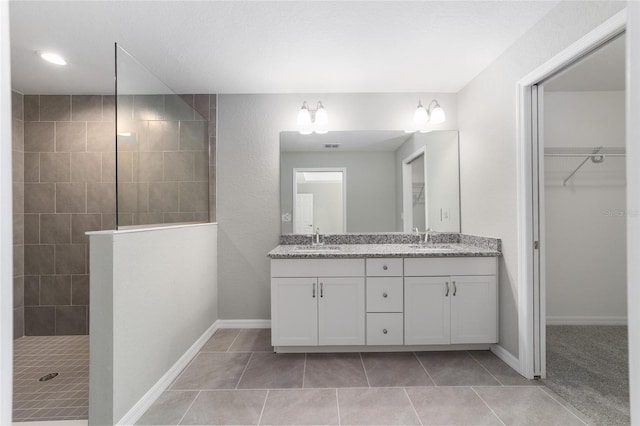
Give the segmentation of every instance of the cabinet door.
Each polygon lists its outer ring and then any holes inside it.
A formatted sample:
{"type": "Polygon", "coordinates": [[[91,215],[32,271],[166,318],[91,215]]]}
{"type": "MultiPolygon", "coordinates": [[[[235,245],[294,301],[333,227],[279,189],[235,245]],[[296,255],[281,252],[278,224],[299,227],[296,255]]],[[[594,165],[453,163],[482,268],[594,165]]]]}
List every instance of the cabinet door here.
{"type": "Polygon", "coordinates": [[[272,278],[271,283],[272,333],[272,346],[314,346],[318,344],[318,314],[317,305],[318,297],[317,278],[272,278]]]}
{"type": "Polygon", "coordinates": [[[319,284],[318,315],[318,345],[365,345],[365,289],[364,278],[331,278],[321,277],[317,279],[319,284]]]}
{"type": "Polygon", "coordinates": [[[450,344],[450,301],[451,294],[449,277],[405,277],[405,290],[404,294],[405,300],[405,345],[430,344],[450,344]]]}
{"type": "Polygon", "coordinates": [[[451,296],[451,343],[497,343],[497,289],[495,276],[453,276],[451,280],[452,289],[451,296]]]}

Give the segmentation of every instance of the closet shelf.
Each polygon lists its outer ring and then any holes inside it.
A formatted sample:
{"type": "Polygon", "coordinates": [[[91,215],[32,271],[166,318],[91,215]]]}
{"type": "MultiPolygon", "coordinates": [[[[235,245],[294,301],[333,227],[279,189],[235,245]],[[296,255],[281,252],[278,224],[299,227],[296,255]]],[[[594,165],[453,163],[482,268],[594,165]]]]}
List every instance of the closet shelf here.
{"type": "Polygon", "coordinates": [[[601,147],[582,148],[578,147],[572,148],[565,148],[561,147],[555,148],[545,148],[544,153],[544,157],[585,157],[583,161],[575,168],[563,182],[563,186],[566,186],[567,182],[571,179],[586,162],[590,160],[595,164],[599,164],[603,162],[606,157],[625,157],[626,155],[625,148],[613,147],[601,147]]]}

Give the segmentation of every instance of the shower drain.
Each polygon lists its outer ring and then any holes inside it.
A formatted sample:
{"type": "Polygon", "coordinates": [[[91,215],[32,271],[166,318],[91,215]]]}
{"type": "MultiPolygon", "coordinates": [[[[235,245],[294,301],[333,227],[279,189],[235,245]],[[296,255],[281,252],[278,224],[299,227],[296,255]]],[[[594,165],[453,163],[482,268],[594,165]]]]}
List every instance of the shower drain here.
{"type": "Polygon", "coordinates": [[[59,373],[55,372],[54,373],[50,373],[43,376],[38,379],[41,382],[47,381],[51,380],[59,375],[59,373]]]}

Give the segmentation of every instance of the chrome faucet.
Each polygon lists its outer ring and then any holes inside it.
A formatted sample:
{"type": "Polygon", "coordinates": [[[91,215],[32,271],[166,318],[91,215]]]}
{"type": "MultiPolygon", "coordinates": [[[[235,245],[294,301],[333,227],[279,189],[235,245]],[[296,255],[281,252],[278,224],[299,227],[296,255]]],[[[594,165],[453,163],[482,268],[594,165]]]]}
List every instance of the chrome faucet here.
{"type": "Polygon", "coordinates": [[[312,239],[312,245],[323,245],[324,242],[321,242],[320,239],[320,233],[319,228],[320,227],[316,228],[315,237],[315,239],[312,239]]]}
{"type": "Polygon", "coordinates": [[[432,242],[432,237],[431,232],[432,234],[433,230],[432,228],[427,228],[425,231],[424,245],[425,244],[431,244],[432,242]]]}

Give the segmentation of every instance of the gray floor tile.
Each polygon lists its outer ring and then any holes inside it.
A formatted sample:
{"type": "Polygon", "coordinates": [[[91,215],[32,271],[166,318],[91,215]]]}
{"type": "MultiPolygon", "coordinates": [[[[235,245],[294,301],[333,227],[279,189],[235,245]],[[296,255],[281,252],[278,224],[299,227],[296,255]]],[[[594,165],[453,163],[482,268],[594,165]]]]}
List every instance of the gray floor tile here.
{"type": "Polygon", "coordinates": [[[238,386],[239,389],[267,389],[290,388],[298,388],[302,387],[303,374],[304,370],[304,354],[278,354],[267,352],[256,352],[253,355],[246,369],[238,386]]]}
{"type": "Polygon", "coordinates": [[[220,329],[216,331],[216,332],[203,347],[200,352],[226,352],[230,347],[233,342],[240,333],[240,329],[220,329]]]}
{"type": "Polygon", "coordinates": [[[350,387],[368,387],[367,380],[360,355],[359,353],[318,353],[314,354],[307,354],[306,364],[304,376],[304,388],[327,388],[350,387]]]}
{"type": "Polygon", "coordinates": [[[493,414],[491,410],[470,387],[431,387],[427,388],[407,388],[407,392],[418,414],[423,425],[501,425],[500,420],[493,414]]]}
{"type": "Polygon", "coordinates": [[[177,425],[180,421],[198,394],[198,391],[171,391],[169,392],[164,392],[153,404],[138,421],[135,425],[177,425]]]}
{"type": "Polygon", "coordinates": [[[273,348],[271,345],[271,329],[242,329],[236,340],[229,349],[229,352],[246,352],[250,351],[261,352],[273,352],[273,348]]]}
{"type": "Polygon", "coordinates": [[[499,382],[465,351],[444,351],[442,352],[418,352],[417,356],[438,386],[500,386],[499,382]]]}
{"type": "Polygon", "coordinates": [[[398,353],[363,353],[362,356],[368,379],[371,387],[404,386],[434,386],[433,382],[412,352],[400,352],[398,353]]]}
{"type": "Polygon", "coordinates": [[[183,371],[181,375],[174,383],[171,387],[172,390],[195,390],[218,389],[231,389],[235,388],[246,366],[251,354],[247,353],[199,353],[189,366],[183,371]]]}
{"type": "Polygon", "coordinates": [[[580,411],[551,389],[545,386],[539,387],[548,394],[560,404],[580,419],[586,424],[591,425],[604,424],[600,421],[597,421],[588,416],[587,414],[580,411]]]}
{"type": "Polygon", "coordinates": [[[543,383],[539,380],[529,380],[519,374],[503,361],[490,351],[469,351],[470,355],[480,363],[484,367],[502,384],[506,386],[543,386],[543,383]]]}
{"type": "Polygon", "coordinates": [[[180,424],[185,425],[256,425],[259,420],[265,400],[267,394],[266,390],[234,390],[230,391],[202,391],[184,417],[180,424]]]}
{"type": "Polygon", "coordinates": [[[303,390],[270,390],[269,392],[260,424],[265,425],[338,425],[338,410],[336,393],[335,389],[305,389],[303,390]]]}
{"type": "Polygon", "coordinates": [[[409,399],[403,388],[371,388],[369,389],[338,389],[338,401],[341,424],[346,425],[416,425],[420,424],[409,399]]]}
{"type": "Polygon", "coordinates": [[[584,423],[539,387],[474,387],[483,400],[487,403],[506,425],[544,425],[548,426],[557,425],[584,425],[584,423]]]}

